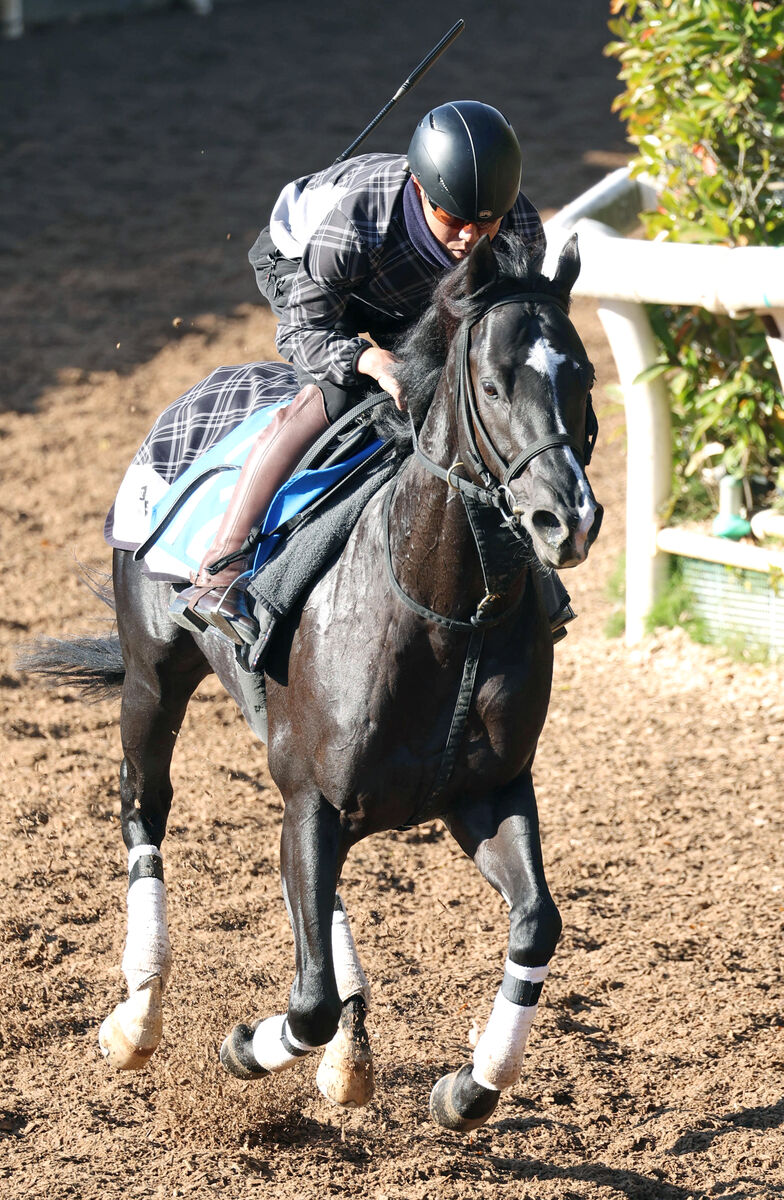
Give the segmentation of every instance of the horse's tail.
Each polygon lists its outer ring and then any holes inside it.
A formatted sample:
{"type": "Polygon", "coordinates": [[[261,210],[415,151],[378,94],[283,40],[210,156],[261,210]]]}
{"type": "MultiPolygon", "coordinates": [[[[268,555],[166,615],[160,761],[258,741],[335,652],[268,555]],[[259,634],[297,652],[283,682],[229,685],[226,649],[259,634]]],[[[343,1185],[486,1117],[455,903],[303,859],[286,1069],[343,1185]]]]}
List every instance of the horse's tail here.
{"type": "Polygon", "coordinates": [[[68,686],[79,689],[85,698],[95,701],[117,697],[126,674],[118,636],[102,637],[83,637],[71,639],[42,638],[22,653],[18,660],[19,670],[43,676],[49,687],[68,686]]]}
{"type": "MultiPolygon", "coordinates": [[[[71,639],[41,638],[23,650],[17,661],[18,668],[23,672],[41,675],[49,687],[69,686],[79,689],[85,698],[94,701],[116,698],[120,691],[126,674],[119,638],[114,634],[104,637],[80,637],[71,639]]],[[[83,570],[83,577],[88,587],[101,601],[114,611],[114,599],[111,584],[83,570]]]]}

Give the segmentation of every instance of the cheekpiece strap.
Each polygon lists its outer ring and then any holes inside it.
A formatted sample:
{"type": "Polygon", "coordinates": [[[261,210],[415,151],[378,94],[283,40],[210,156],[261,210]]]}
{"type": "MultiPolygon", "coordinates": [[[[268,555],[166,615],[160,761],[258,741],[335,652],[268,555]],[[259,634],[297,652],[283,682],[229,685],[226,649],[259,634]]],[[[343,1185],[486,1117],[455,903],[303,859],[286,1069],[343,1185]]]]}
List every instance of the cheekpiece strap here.
{"type": "Polygon", "coordinates": [[[443,480],[452,488],[463,494],[468,495],[478,502],[488,506],[498,507],[498,498],[496,493],[489,491],[487,487],[475,483],[456,474],[454,470],[454,463],[448,469],[441,466],[424,453],[419,443],[417,433],[410,412],[411,431],[415,457],[423,464],[430,473],[443,480]]]}
{"type": "Polygon", "coordinates": [[[489,304],[475,322],[463,326],[458,354],[458,409],[472,467],[478,473],[498,504],[498,490],[503,495],[512,479],[523,471],[531,461],[546,450],[562,446],[571,446],[582,463],[585,449],[567,434],[553,431],[524,447],[511,463],[507,464],[497,451],[483,423],[476,401],[470,369],[470,337],[473,326],[495,309],[511,303],[551,303],[568,315],[568,304],[556,295],[536,292],[514,292],[501,297],[489,304]],[[490,456],[493,475],[481,455],[475,431],[479,433],[485,444],[485,453],[490,456]]]}

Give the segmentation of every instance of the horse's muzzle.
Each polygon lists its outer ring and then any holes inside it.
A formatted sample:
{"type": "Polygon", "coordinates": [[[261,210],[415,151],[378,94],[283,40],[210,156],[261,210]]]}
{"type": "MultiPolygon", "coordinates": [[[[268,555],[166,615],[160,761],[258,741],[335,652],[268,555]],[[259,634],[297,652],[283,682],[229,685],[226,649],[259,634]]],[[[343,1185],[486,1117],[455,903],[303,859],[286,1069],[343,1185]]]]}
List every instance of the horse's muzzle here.
{"type": "Polygon", "coordinates": [[[522,515],[522,523],[531,535],[537,556],[544,565],[559,570],[577,566],[584,562],[591,546],[598,535],[603,517],[603,507],[591,498],[589,504],[582,504],[577,511],[559,505],[536,508],[522,515]]]}

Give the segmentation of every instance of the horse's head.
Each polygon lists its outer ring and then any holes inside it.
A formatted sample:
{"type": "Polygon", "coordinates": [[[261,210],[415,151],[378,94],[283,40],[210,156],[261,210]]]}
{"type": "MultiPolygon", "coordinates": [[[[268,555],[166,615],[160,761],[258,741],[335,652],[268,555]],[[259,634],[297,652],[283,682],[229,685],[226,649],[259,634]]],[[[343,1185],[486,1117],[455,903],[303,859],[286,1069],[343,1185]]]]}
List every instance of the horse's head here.
{"type": "Polygon", "coordinates": [[[551,281],[533,272],[509,274],[502,271],[488,238],[482,239],[462,267],[461,292],[471,307],[453,342],[459,418],[459,457],[469,472],[491,488],[499,485],[509,518],[528,531],[538,558],[546,565],[558,569],[581,564],[598,533],[603,514],[584,472],[596,427],[589,395],[595,373],[567,313],[569,294],[581,267],[575,236],[565,245],[551,281]]]}

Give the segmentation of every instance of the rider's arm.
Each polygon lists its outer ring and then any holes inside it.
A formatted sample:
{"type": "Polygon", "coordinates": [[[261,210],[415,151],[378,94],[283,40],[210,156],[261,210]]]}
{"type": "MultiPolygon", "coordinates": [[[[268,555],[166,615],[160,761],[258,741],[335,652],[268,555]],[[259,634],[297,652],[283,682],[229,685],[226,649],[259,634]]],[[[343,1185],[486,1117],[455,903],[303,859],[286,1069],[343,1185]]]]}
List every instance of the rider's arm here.
{"type": "Polygon", "coordinates": [[[339,209],[334,209],[320,225],[305,248],[291,291],[287,306],[280,319],[276,336],[276,344],[280,354],[317,380],[326,380],[341,387],[352,387],[358,384],[357,362],[371,344],[360,337],[348,314],[351,295],[360,287],[370,272],[368,254],[353,224],[339,209]]]}

